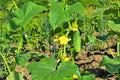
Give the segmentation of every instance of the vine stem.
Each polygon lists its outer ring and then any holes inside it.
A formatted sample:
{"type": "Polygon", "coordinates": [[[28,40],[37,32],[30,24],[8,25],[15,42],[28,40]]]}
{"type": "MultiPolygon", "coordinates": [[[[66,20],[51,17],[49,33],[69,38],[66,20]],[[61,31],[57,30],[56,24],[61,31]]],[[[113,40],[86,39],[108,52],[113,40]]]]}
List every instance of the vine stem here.
{"type": "Polygon", "coordinates": [[[7,68],[9,73],[11,73],[10,68],[5,58],[1,52],[0,51],[0,55],[3,59],[7,68]]]}

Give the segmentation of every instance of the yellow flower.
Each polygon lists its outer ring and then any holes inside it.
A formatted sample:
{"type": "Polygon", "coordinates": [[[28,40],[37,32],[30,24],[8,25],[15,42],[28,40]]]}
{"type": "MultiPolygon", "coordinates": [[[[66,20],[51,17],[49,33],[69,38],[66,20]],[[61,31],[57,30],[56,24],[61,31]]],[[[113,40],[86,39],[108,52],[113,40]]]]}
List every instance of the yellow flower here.
{"type": "Polygon", "coordinates": [[[74,79],[78,79],[78,77],[75,73],[72,77],[74,79]]]}
{"type": "Polygon", "coordinates": [[[65,57],[63,60],[63,62],[67,62],[71,59],[69,57],[65,57]]]}
{"type": "Polygon", "coordinates": [[[73,22],[75,23],[72,23],[72,30],[74,31],[78,31],[78,26],[77,22],[73,22]]]}
{"type": "Polygon", "coordinates": [[[68,43],[69,40],[67,36],[63,35],[64,36],[59,37],[59,39],[58,39],[61,45],[69,44],[68,43]]]}

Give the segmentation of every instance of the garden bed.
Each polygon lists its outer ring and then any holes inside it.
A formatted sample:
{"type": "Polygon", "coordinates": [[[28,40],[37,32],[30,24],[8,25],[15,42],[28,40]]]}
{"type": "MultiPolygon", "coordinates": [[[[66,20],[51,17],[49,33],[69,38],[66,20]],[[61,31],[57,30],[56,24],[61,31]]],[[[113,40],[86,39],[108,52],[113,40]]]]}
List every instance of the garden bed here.
{"type": "Polygon", "coordinates": [[[116,80],[120,80],[120,0],[0,0],[0,80],[116,80]]]}

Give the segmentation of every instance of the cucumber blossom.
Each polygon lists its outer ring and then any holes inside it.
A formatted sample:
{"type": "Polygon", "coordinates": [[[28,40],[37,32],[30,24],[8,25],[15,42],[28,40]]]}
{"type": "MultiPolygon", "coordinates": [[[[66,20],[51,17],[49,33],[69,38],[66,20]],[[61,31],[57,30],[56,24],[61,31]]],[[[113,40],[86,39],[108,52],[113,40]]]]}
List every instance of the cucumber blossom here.
{"type": "Polygon", "coordinates": [[[79,31],[75,31],[74,33],[73,31],[73,44],[75,52],[80,52],[81,48],[81,39],[80,32],[79,31]]]}

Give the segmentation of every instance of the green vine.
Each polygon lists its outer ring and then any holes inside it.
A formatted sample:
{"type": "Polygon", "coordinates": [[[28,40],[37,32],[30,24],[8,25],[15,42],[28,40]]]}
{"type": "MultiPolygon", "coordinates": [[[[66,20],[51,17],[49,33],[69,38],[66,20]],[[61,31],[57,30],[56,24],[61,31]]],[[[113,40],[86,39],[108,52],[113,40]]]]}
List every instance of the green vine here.
{"type": "Polygon", "coordinates": [[[5,63],[5,64],[7,68],[9,73],[11,73],[11,71],[6,59],[5,58],[1,52],[0,51],[0,55],[5,63]]]}

